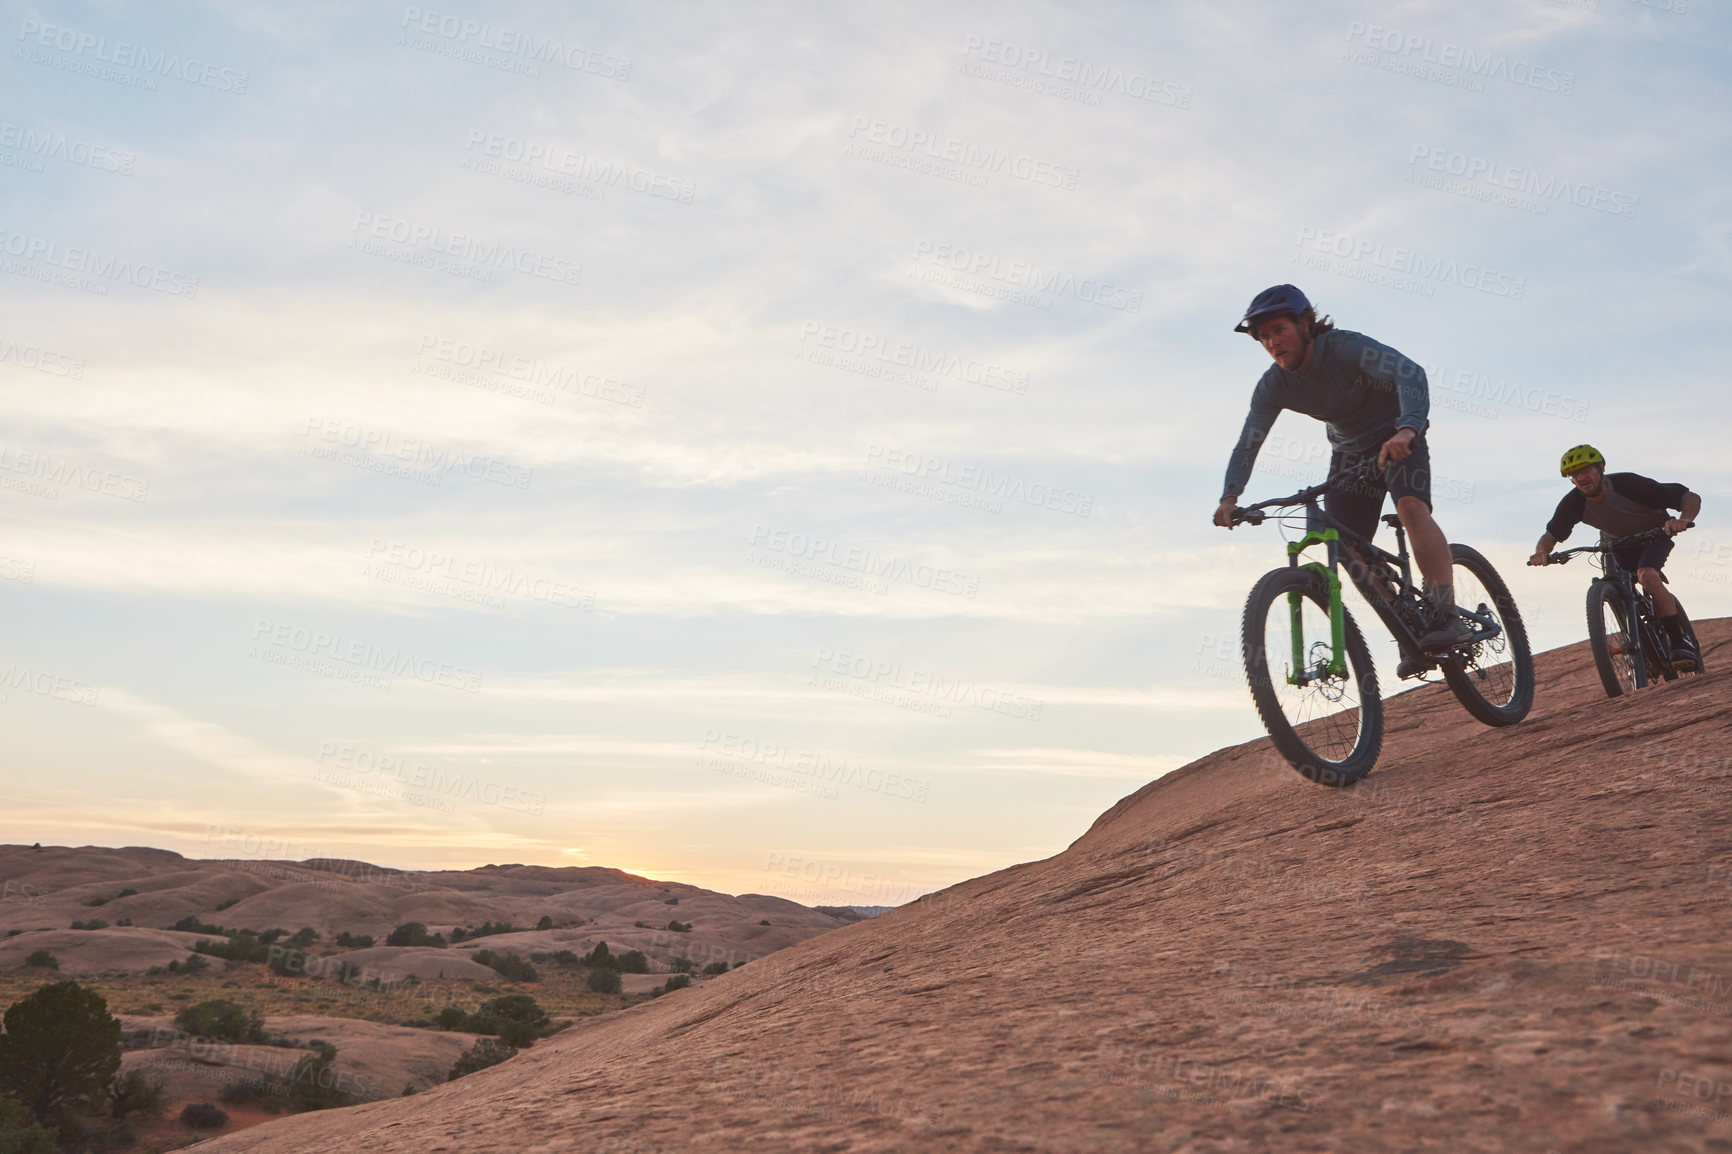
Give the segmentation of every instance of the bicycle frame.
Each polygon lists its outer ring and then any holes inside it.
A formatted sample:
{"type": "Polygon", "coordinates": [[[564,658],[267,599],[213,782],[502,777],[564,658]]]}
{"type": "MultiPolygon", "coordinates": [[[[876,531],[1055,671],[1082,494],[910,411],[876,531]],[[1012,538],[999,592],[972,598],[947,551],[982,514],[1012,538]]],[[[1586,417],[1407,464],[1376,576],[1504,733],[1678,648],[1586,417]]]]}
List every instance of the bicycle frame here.
{"type": "MultiPolygon", "coordinates": [[[[1290,566],[1312,570],[1326,582],[1331,629],[1331,658],[1322,671],[1326,675],[1346,676],[1345,617],[1338,571],[1340,544],[1348,544],[1364,562],[1367,581],[1354,583],[1391,634],[1404,656],[1424,658],[1419,636],[1400,613],[1399,606],[1423,597],[1414,586],[1405,532],[1397,516],[1384,517],[1396,530],[1398,553],[1390,553],[1336,520],[1321,506],[1328,489],[1371,471],[1365,464],[1339,473],[1320,484],[1292,495],[1234,510],[1235,520],[1261,524],[1264,508],[1306,508],[1308,528],[1302,538],[1287,545],[1290,566]],[[1300,562],[1300,555],[1317,544],[1325,546],[1327,562],[1300,562]],[[1375,583],[1380,580],[1394,586],[1393,598],[1375,583]]],[[[1300,619],[1302,594],[1288,593],[1292,627],[1293,664],[1286,681],[1296,685],[1307,684],[1300,619]]],[[[1472,645],[1497,637],[1503,630],[1492,618],[1457,607],[1460,613],[1478,625],[1474,636],[1465,644],[1472,645]]]]}
{"type": "Polygon", "coordinates": [[[1603,575],[1594,578],[1591,585],[1609,581],[1619,588],[1632,615],[1625,631],[1626,641],[1632,648],[1632,660],[1644,671],[1650,670],[1646,632],[1658,628],[1658,618],[1651,599],[1636,583],[1635,575],[1617,561],[1616,550],[1632,547],[1661,531],[1649,530],[1641,533],[1591,546],[1583,546],[1550,554],[1550,563],[1563,564],[1576,555],[1597,554],[1603,558],[1603,575]]]}

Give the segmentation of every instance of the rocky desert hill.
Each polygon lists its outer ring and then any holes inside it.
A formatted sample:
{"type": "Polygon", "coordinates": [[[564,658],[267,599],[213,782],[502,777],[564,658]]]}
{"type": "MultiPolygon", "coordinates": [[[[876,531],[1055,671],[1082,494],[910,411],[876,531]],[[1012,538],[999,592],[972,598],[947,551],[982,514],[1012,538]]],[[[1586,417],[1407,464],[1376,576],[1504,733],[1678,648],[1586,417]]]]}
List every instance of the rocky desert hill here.
{"type": "MultiPolygon", "coordinates": [[[[329,941],[339,932],[373,936],[376,947],[338,956],[390,983],[403,977],[496,980],[493,971],[466,959],[477,948],[520,953],[588,950],[604,939],[617,952],[641,949],[660,971],[682,957],[699,965],[755,958],[855,920],[766,895],[726,895],[679,883],[658,882],[610,868],[497,865],[466,871],[405,872],[346,860],[278,861],[247,857],[189,859],[168,850],[6,846],[0,852],[0,970],[16,969],[36,949],[49,949],[67,975],[145,971],[185,957],[204,933],[169,930],[188,916],[203,924],[258,931],[312,927],[329,941]],[[442,950],[395,948],[383,944],[394,926],[417,921],[438,932],[492,922],[533,927],[545,917],[554,925],[550,930],[495,935],[442,950]],[[68,928],[74,923],[106,923],[97,930],[68,928]],[[690,931],[669,931],[675,921],[690,931]]],[[[243,838],[216,838],[212,852],[248,850],[243,838]]]]}
{"type": "MultiPolygon", "coordinates": [[[[206,1144],[212,1151],[542,1152],[803,1151],[1694,1151],[1732,1148],[1732,704],[1727,671],[1686,679],[1614,701],[1603,698],[1584,644],[1540,656],[1540,700],[1528,722],[1507,731],[1480,727],[1438,686],[1392,700],[1383,762],[1361,787],[1337,793],[1300,780],[1260,741],[1217,752],[1128,796],[1062,855],[991,874],[622,1013],[587,1020],[498,1066],[419,1096],[280,1120],[206,1144]]],[[[1732,664],[1732,621],[1699,625],[1711,670],[1732,664]]]]}

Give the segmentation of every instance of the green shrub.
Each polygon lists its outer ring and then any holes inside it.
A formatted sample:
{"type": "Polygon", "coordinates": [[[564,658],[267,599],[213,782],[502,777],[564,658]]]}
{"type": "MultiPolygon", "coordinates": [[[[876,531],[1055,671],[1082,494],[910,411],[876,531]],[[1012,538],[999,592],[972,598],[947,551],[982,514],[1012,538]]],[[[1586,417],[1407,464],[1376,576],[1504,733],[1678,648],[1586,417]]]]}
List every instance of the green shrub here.
{"type": "Polygon", "coordinates": [[[691,923],[684,923],[674,920],[668,924],[667,929],[672,932],[683,933],[690,933],[693,927],[691,923]]]}
{"type": "Polygon", "coordinates": [[[549,1019],[547,1013],[532,996],[525,994],[507,994],[490,999],[481,1006],[481,1014],[525,1023],[537,1027],[546,1025],[549,1019]]]}
{"type": "Polygon", "coordinates": [[[539,975],[533,965],[514,953],[499,954],[485,949],[474,952],[474,960],[493,969],[509,981],[535,982],[539,980],[539,975]]]}
{"type": "MultiPolygon", "coordinates": [[[[114,1118],[122,1118],[131,1112],[153,1117],[160,1112],[163,1105],[164,1089],[161,1083],[148,1078],[142,1070],[135,1069],[120,1075],[111,1083],[109,1090],[110,1113],[114,1118]]],[[[0,1142],[0,1150],[5,1150],[4,1144],[0,1142]]]]}
{"type": "Polygon", "coordinates": [[[689,975],[681,973],[670,976],[666,981],[663,987],[663,992],[670,992],[677,989],[687,988],[691,985],[689,975]]]}
{"type": "Polygon", "coordinates": [[[641,951],[631,950],[617,959],[616,968],[622,973],[644,974],[649,972],[647,957],[641,951]]]}
{"type": "Polygon", "coordinates": [[[57,1144],[55,1131],[33,1120],[28,1107],[6,1095],[0,1093],[0,1152],[7,1154],[56,1154],[57,1144]]]}
{"type": "Polygon", "coordinates": [[[173,931],[204,934],[221,935],[227,932],[219,925],[201,923],[196,915],[189,915],[168,928],[173,931]]]}
{"type": "Polygon", "coordinates": [[[196,1129],[218,1129],[229,1121],[229,1115],[219,1107],[208,1103],[193,1103],[187,1105],[180,1113],[179,1120],[188,1127],[196,1129]]]}
{"type": "Polygon", "coordinates": [[[718,961],[707,964],[703,969],[702,973],[707,976],[712,976],[722,974],[727,972],[729,968],[726,962],[718,961]]]}
{"type": "Polygon", "coordinates": [[[553,921],[550,915],[543,915],[539,920],[535,928],[538,930],[549,930],[553,928],[553,921]]]}
{"type": "Polygon", "coordinates": [[[232,898],[221,902],[214,907],[217,912],[225,910],[237,904],[240,898],[232,898]]]}
{"type": "Polygon", "coordinates": [[[336,1053],[335,1048],[327,1043],[314,1042],[313,1047],[319,1053],[301,1058],[290,1072],[288,1094],[290,1104],[296,1111],[308,1111],[349,1106],[353,1100],[351,1094],[340,1086],[337,1073],[332,1066],[336,1053]]]}
{"type": "Polygon", "coordinates": [[[371,948],[374,944],[375,938],[371,935],[357,935],[346,932],[339,932],[335,940],[338,946],[345,949],[362,949],[371,948]]]}
{"type": "Polygon", "coordinates": [[[83,904],[87,907],[99,907],[106,904],[109,899],[99,896],[87,900],[83,904]]]}
{"type": "Polygon", "coordinates": [[[58,962],[55,956],[46,948],[41,948],[31,952],[26,961],[26,966],[58,970],[58,962]]]}
{"type": "Polygon", "coordinates": [[[265,1040],[262,1015],[234,1002],[223,999],[212,999],[182,1009],[175,1017],[176,1026],[190,1035],[239,1043],[262,1044],[265,1040]]]}
{"type": "Polygon", "coordinates": [[[70,926],[71,929],[78,930],[100,930],[108,927],[109,923],[103,920],[97,919],[93,919],[88,921],[73,921],[70,926]]]}
{"type": "Polygon", "coordinates": [[[696,966],[690,958],[684,957],[674,959],[672,966],[674,972],[682,974],[690,974],[696,966]]]}
{"type": "Polygon", "coordinates": [[[512,925],[508,922],[495,923],[488,920],[479,927],[455,927],[450,936],[451,942],[455,943],[498,934],[523,932],[522,928],[512,925]]]}
{"type": "Polygon", "coordinates": [[[447,1006],[440,1010],[436,1019],[436,1023],[441,1030],[452,1031],[463,1029],[469,1016],[462,1008],[454,1006],[447,1006]]]}
{"type": "Polygon", "coordinates": [[[386,945],[400,947],[423,946],[427,947],[444,948],[447,944],[445,938],[439,934],[429,934],[425,925],[418,922],[408,922],[398,926],[387,936],[386,945]]]}
{"type": "Polygon", "coordinates": [[[4,1034],[0,1034],[0,1090],[28,1103],[37,1121],[52,1125],[72,1116],[97,1112],[120,1065],[121,1023],[108,1012],[104,998],[70,979],[42,987],[11,1005],[3,1014],[4,1034]]]}
{"type": "Polygon", "coordinates": [[[594,992],[606,994],[618,994],[621,989],[621,980],[618,972],[612,969],[597,969],[591,971],[587,983],[589,989],[594,992]]]}
{"type": "Polygon", "coordinates": [[[448,1081],[453,1081],[461,1077],[503,1062],[517,1052],[511,1047],[491,1038],[482,1038],[457,1059],[448,1075],[448,1081]]]}
{"type": "Polygon", "coordinates": [[[140,892],[134,888],[129,887],[123,889],[120,893],[116,895],[117,899],[136,895],[140,892]]]}
{"type": "Polygon", "coordinates": [[[552,956],[556,964],[563,966],[575,966],[579,964],[579,960],[576,954],[570,950],[562,950],[557,952],[552,956]]]}
{"type": "Polygon", "coordinates": [[[759,921],[759,925],[764,926],[771,926],[772,923],[769,920],[766,919],[759,921]]]}
{"type": "Polygon", "coordinates": [[[501,1042],[516,1049],[529,1048],[540,1034],[535,1027],[526,1023],[508,1019],[490,1019],[491,1030],[501,1042]]]}

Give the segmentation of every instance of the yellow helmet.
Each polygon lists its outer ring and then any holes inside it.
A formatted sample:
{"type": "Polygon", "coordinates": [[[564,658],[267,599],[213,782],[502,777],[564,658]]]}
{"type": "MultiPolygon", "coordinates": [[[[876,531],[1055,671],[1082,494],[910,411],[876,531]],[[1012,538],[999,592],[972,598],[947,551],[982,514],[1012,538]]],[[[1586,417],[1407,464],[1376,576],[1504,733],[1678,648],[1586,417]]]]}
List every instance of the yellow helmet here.
{"type": "Polygon", "coordinates": [[[1560,463],[1560,471],[1562,476],[1568,477],[1574,472],[1588,465],[1596,465],[1604,466],[1605,460],[1602,454],[1591,445],[1583,444],[1569,449],[1563,456],[1560,463]]]}

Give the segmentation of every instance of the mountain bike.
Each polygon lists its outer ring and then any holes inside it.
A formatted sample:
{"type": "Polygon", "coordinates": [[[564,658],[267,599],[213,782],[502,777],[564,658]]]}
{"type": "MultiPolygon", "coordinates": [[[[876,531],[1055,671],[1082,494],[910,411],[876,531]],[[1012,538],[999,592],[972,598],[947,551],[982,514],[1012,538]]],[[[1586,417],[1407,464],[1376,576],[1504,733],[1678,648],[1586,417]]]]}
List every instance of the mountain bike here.
{"type": "MultiPolygon", "coordinates": [[[[1616,551],[1637,547],[1667,535],[1662,527],[1638,534],[1549,554],[1546,564],[1564,564],[1577,555],[1598,555],[1603,574],[1592,581],[1587,594],[1587,621],[1590,643],[1601,680],[1609,698],[1642,689],[1655,680],[1675,680],[1681,671],[1674,666],[1672,648],[1649,595],[1637,583],[1634,575],[1617,562],[1616,551]]],[[[1680,624],[1696,653],[1693,667],[1682,672],[1703,673],[1705,669],[1692,624],[1679,601],[1680,624]]]]}
{"type": "MultiPolygon", "coordinates": [[[[1424,670],[1436,667],[1467,711],[1489,726],[1509,726],[1524,719],[1532,705],[1535,681],[1531,652],[1519,611],[1502,578],[1484,555],[1464,544],[1450,544],[1457,611],[1472,629],[1468,640],[1445,650],[1426,652],[1419,639],[1428,632],[1429,606],[1414,582],[1405,532],[1396,514],[1381,518],[1396,531],[1397,553],[1388,553],[1328,515],[1321,502],[1330,489],[1371,474],[1375,461],[1342,471],[1317,486],[1233,510],[1232,523],[1262,524],[1269,509],[1304,509],[1304,536],[1287,544],[1288,566],[1267,572],[1252,589],[1243,611],[1242,652],[1253,701],[1277,750],[1301,774],[1315,783],[1337,787],[1357,782],[1373,768],[1381,747],[1383,711],[1376,674],[1363,636],[1342,602],[1338,569],[1343,545],[1358,557],[1364,577],[1356,576],[1350,555],[1349,573],[1404,655],[1424,670]],[[1326,560],[1301,562],[1302,554],[1321,545],[1326,560]]],[[[1276,514],[1283,523],[1294,514],[1276,514]]]]}

